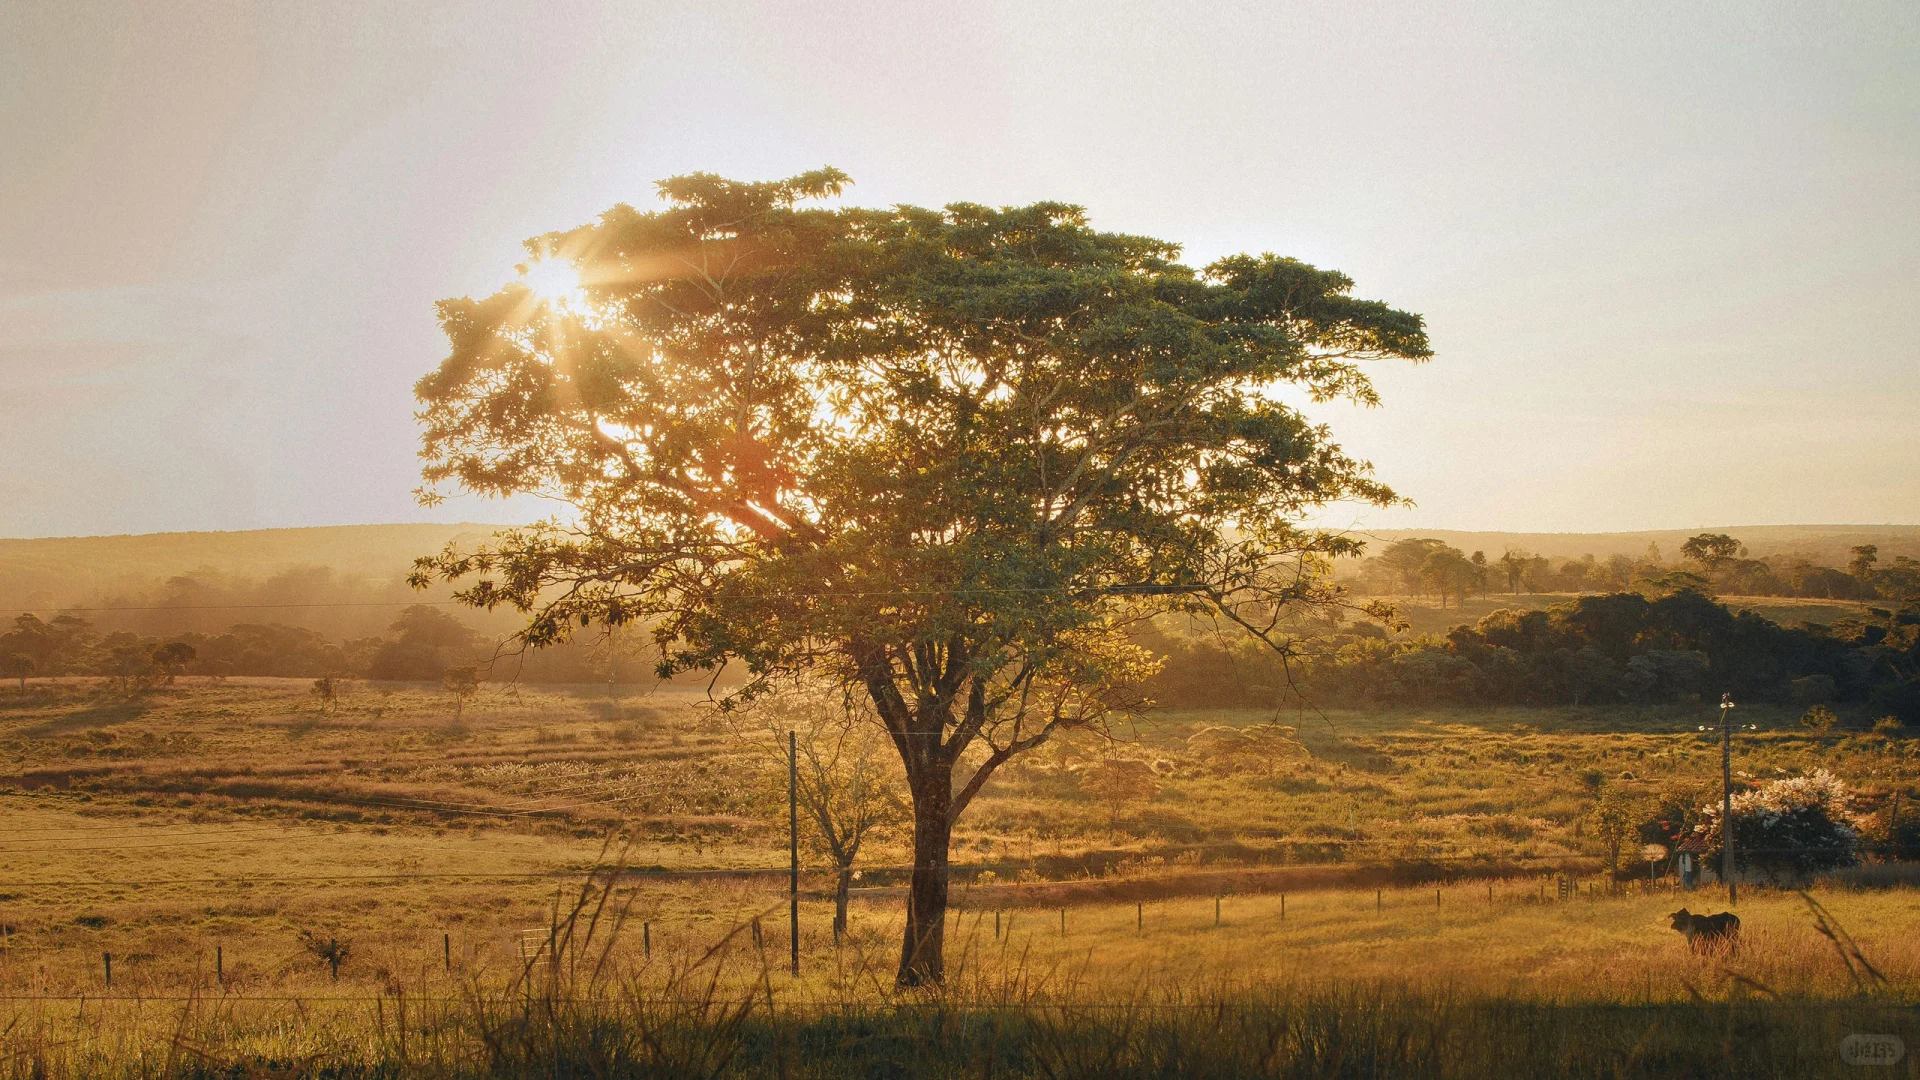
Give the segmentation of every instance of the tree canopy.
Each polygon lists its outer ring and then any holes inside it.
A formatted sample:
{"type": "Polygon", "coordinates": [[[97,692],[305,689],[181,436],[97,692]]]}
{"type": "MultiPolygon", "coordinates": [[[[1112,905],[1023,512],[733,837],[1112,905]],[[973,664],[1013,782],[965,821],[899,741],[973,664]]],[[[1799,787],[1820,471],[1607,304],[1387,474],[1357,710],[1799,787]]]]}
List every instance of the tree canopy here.
{"type": "Polygon", "coordinates": [[[1304,510],[1337,499],[1391,502],[1396,497],[1291,402],[1377,401],[1362,361],[1430,356],[1421,318],[1353,295],[1348,277],[1275,255],[1227,257],[1195,271],[1163,240],[1094,230],[1074,205],[824,208],[808,204],[840,193],[848,178],[828,168],[775,183],[741,183],[702,173],[661,182],[664,210],[615,207],[589,226],[532,239],[521,278],[489,297],[440,303],[450,355],[419,383],[428,499],[444,484],[487,495],[540,494],[572,507],[572,516],[421,561],[415,580],[464,580],[463,600],[527,612],[526,643],[543,646],[588,626],[645,622],[657,637],[662,675],[744,666],[743,698],[797,673],[826,674],[867,693],[904,763],[916,819],[916,870],[900,980],[938,980],[949,828],[998,765],[1068,725],[1093,723],[1134,703],[1152,661],[1124,637],[1130,622],[1167,609],[1212,612],[1286,649],[1281,616],[1289,605],[1333,602],[1325,561],[1359,545],[1295,525],[1304,510]]]}

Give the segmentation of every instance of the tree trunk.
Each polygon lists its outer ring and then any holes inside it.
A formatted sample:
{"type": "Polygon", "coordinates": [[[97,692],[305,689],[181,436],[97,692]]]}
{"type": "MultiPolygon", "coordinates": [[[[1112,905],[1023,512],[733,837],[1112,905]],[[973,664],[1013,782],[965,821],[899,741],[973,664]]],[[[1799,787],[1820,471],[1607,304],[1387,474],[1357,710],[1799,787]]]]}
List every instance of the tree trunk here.
{"type": "Polygon", "coordinates": [[[849,863],[838,867],[835,900],[835,911],[833,923],[833,930],[836,942],[847,929],[849,893],[853,869],[849,863]]]}
{"type": "Polygon", "coordinates": [[[951,827],[949,816],[951,776],[943,769],[939,775],[922,778],[922,789],[914,792],[914,860],[901,958],[895,985],[906,987],[939,984],[944,978],[943,939],[948,898],[951,827]]]}

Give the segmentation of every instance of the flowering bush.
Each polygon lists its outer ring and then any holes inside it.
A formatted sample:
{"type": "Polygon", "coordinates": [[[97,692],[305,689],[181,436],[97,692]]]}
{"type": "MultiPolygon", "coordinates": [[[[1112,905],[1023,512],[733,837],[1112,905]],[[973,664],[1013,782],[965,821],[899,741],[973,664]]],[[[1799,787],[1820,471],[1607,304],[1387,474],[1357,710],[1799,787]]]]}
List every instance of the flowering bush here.
{"type": "MultiPolygon", "coordinates": [[[[1857,818],[1850,809],[1852,795],[1846,784],[1823,769],[1809,775],[1769,781],[1732,796],[1736,870],[1758,869],[1772,879],[1799,876],[1856,863],[1860,835],[1857,818]]],[[[1722,865],[1721,805],[1715,802],[1700,808],[1701,822],[1692,828],[1707,844],[1706,864],[1716,868],[1722,865]]]]}

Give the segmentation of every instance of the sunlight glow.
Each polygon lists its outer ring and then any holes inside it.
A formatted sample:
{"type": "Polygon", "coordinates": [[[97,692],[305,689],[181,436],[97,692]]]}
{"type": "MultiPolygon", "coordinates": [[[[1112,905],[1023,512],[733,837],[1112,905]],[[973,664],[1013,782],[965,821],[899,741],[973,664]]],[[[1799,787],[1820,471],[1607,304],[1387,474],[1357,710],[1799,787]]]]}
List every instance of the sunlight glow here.
{"type": "Polygon", "coordinates": [[[521,266],[521,283],[541,301],[558,308],[580,310],[585,308],[585,297],[578,268],[569,262],[558,258],[542,258],[521,266]]]}

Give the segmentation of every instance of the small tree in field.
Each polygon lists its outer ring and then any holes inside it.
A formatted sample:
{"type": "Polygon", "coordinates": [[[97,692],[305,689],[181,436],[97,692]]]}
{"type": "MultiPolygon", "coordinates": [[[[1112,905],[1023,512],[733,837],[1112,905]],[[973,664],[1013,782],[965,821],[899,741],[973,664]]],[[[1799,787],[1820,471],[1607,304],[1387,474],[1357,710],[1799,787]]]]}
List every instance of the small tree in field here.
{"type": "Polygon", "coordinates": [[[337,690],[334,680],[330,675],[312,681],[311,692],[315,698],[322,713],[334,711],[337,707],[337,690]]]}
{"type": "Polygon", "coordinates": [[[33,657],[23,652],[13,652],[0,656],[0,677],[17,679],[22,692],[26,691],[26,679],[36,671],[36,665],[33,657]]]}
{"type": "Polygon", "coordinates": [[[1622,845],[1638,834],[1638,822],[1629,801],[1618,792],[1609,790],[1602,794],[1592,814],[1595,835],[1609,847],[1609,871],[1618,871],[1622,845]]]}
{"type": "Polygon", "coordinates": [[[840,193],[848,178],[831,169],[764,184],[700,174],[663,181],[664,210],[611,209],[592,225],[531,240],[525,276],[489,298],[444,300],[438,311],[451,351],[419,384],[426,480],[486,495],[542,494],[574,509],[569,519],[506,533],[476,551],[449,551],[417,563],[415,584],[466,580],[462,601],[527,613],[522,642],[546,646],[590,625],[650,625],[665,675],[737,665],[748,675],[725,700],[735,705],[790,677],[824,678],[864,697],[902,764],[914,816],[913,869],[896,982],[904,987],[942,981],[952,827],[1000,766],[1071,727],[1098,727],[1138,705],[1155,659],[1130,642],[1128,630],[1166,611],[1230,621],[1292,656],[1291,612],[1343,603],[1330,560],[1359,552],[1358,541],[1300,527],[1305,513],[1332,500],[1397,501],[1289,399],[1378,401],[1361,361],[1430,355],[1420,317],[1350,295],[1351,279],[1276,255],[1232,256],[1195,271],[1165,241],[1095,231],[1074,206],[825,209],[804,204],[840,193]]]}
{"type": "Polygon", "coordinates": [[[157,646],[152,655],[152,661],[156,674],[168,685],[172,685],[177,677],[197,656],[197,651],[192,645],[182,642],[172,642],[157,646]]]}
{"type": "Polygon", "coordinates": [[[1080,784],[1083,789],[1106,805],[1109,812],[1109,826],[1117,829],[1120,814],[1127,806],[1150,799],[1159,791],[1158,779],[1146,762],[1131,759],[1109,758],[1097,763],[1081,774],[1080,784]]]}
{"type": "Polygon", "coordinates": [[[796,754],[792,761],[795,799],[806,831],[802,834],[815,853],[831,859],[835,872],[835,913],[833,926],[836,938],[846,930],[849,895],[856,861],[866,842],[911,821],[880,727],[862,714],[863,703],[830,687],[791,690],[768,701],[759,716],[773,747],[777,790],[784,795],[787,791],[790,733],[796,754]]]}
{"type": "Polygon", "coordinates": [[[455,723],[460,723],[465,702],[476,694],[479,686],[478,670],[470,664],[448,668],[445,672],[442,679],[443,686],[454,698],[456,705],[455,723]]]}

